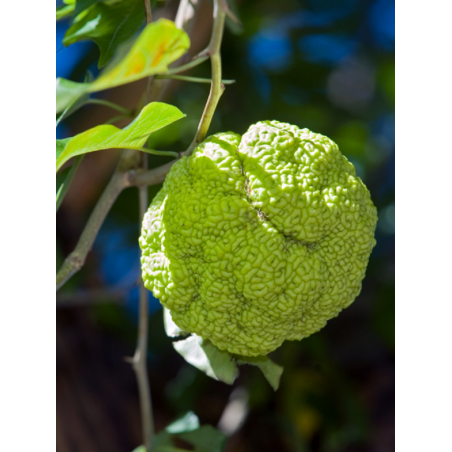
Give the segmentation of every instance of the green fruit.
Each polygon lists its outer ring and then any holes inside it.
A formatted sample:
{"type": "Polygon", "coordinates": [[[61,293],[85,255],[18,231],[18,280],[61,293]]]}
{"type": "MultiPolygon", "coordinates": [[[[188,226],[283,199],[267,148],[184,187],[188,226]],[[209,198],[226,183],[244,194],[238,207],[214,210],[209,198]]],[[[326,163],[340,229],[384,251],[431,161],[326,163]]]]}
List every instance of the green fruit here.
{"type": "Polygon", "coordinates": [[[140,242],[142,253],[142,274],[145,285],[170,311],[174,322],[182,329],[208,339],[220,349],[247,356],[265,355],[280,346],[284,340],[299,340],[321,329],[326,322],[352,303],[359,293],[371,251],[375,244],[376,211],[366,187],[356,175],[354,167],[340,152],[336,144],[326,137],[292,125],[273,121],[263,121],[251,126],[246,134],[222,133],[211,136],[198,146],[190,157],[181,158],[172,168],[161,191],[157,194],[144,217],[140,242]]]}

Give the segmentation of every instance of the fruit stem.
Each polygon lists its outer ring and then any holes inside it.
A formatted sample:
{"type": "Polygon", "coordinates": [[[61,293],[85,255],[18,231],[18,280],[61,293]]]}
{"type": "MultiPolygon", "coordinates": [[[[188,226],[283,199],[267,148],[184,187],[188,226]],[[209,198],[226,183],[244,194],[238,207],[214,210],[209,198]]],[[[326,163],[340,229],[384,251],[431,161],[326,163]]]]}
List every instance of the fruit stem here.
{"type": "Polygon", "coordinates": [[[211,87],[208,99],[195,136],[190,146],[183,154],[187,156],[191,154],[198,144],[202,142],[206,136],[219,100],[225,88],[222,82],[222,68],[220,50],[224,29],[225,19],[228,8],[226,0],[214,0],[214,21],[211,39],[207,49],[202,53],[210,56],[211,64],[211,87]]]}

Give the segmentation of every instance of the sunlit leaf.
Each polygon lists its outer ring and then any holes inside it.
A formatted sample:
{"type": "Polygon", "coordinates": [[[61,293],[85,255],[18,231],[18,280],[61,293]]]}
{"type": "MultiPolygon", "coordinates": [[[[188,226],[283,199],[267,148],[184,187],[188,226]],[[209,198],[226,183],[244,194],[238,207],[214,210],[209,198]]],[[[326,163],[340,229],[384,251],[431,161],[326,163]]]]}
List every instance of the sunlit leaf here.
{"type": "Polygon", "coordinates": [[[173,320],[171,316],[170,310],[164,307],[163,309],[164,315],[164,326],[167,336],[172,337],[178,337],[186,335],[190,333],[185,332],[178,327],[173,320]]]}
{"type": "Polygon", "coordinates": [[[184,432],[192,431],[198,429],[200,425],[199,420],[194,412],[190,411],[166,427],[165,430],[169,433],[174,434],[184,432]]]}
{"type": "Polygon", "coordinates": [[[82,40],[91,39],[97,44],[100,50],[100,56],[98,64],[99,68],[103,67],[113,56],[118,46],[129,39],[138,32],[145,22],[145,13],[143,0],[128,0],[110,4],[103,2],[98,2],[92,5],[78,20],[78,17],[67,31],[62,42],[66,46],[82,40]]]}
{"type": "Polygon", "coordinates": [[[72,4],[68,4],[70,5],[62,5],[56,8],[56,21],[63,19],[69,16],[74,10],[74,5],[72,4]]]}
{"type": "Polygon", "coordinates": [[[269,383],[275,391],[279,388],[280,378],[283,372],[284,368],[271,361],[267,356],[249,357],[241,356],[237,358],[237,364],[242,365],[247,364],[259,367],[262,372],[269,383]]]}
{"type": "Polygon", "coordinates": [[[212,378],[230,384],[234,382],[238,375],[238,368],[230,353],[221,350],[214,346],[211,342],[193,334],[193,335],[181,341],[173,342],[173,345],[177,352],[183,356],[185,360],[212,378]]]}
{"type": "Polygon", "coordinates": [[[57,96],[56,109],[58,114],[83,93],[99,91],[131,82],[158,73],[163,73],[168,69],[168,65],[179,58],[189,48],[190,42],[188,36],[184,31],[177,28],[173,22],[165,19],[161,19],[146,26],[126,56],[115,66],[108,70],[92,83],[78,83],[63,79],[57,79],[57,96]]]}
{"type": "Polygon", "coordinates": [[[173,22],[165,19],[160,19],[159,21],[149,24],[143,31],[127,55],[116,67],[104,74],[92,84],[94,90],[100,90],[131,82],[154,74],[165,72],[169,64],[177,59],[186,52],[189,47],[190,43],[189,37],[184,31],[177,28],[173,22]]]}
{"type": "Polygon", "coordinates": [[[180,110],[173,106],[158,102],[154,102],[149,104],[143,108],[139,115],[133,122],[123,129],[120,129],[112,125],[102,125],[95,127],[73,137],[60,140],[56,140],[56,169],[57,171],[66,161],[75,156],[104,149],[118,148],[141,149],[144,144],[151,133],[185,116],[180,110]]]}
{"type": "Polygon", "coordinates": [[[68,80],[61,78],[57,78],[56,83],[56,113],[64,111],[67,107],[74,103],[80,96],[88,92],[89,92],[87,88],[91,85],[87,83],[79,83],[68,80]]]}
{"type": "MultiPolygon", "coordinates": [[[[56,127],[64,119],[72,114],[84,105],[89,99],[89,93],[84,93],[83,93],[70,102],[58,117],[56,123],[56,127]]],[[[84,82],[86,83],[90,83],[93,81],[93,77],[92,73],[88,70],[85,75],[84,82]]],[[[58,92],[59,88],[58,87],[58,81],[63,79],[57,79],[57,106],[58,104],[58,96],[59,98],[58,92]]],[[[63,98],[64,96],[64,87],[63,89],[63,98]]],[[[65,85],[63,82],[63,87],[65,85]]],[[[61,84],[60,89],[61,91],[61,84]]]]}

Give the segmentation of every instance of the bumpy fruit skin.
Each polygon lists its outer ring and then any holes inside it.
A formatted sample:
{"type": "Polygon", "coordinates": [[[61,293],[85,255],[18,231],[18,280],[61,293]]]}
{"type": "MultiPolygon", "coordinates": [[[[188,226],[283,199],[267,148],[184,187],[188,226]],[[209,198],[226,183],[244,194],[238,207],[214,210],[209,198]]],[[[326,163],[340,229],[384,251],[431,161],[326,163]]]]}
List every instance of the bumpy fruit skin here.
{"type": "Polygon", "coordinates": [[[251,126],[243,137],[234,133],[219,133],[208,138],[196,148],[191,157],[184,157],[173,166],[161,190],[153,200],[144,218],[140,240],[142,252],[142,275],[145,285],[170,311],[174,322],[182,329],[208,339],[220,349],[247,356],[265,355],[279,347],[284,340],[300,340],[321,329],[326,322],[352,303],[359,293],[371,251],[375,244],[376,211],[366,187],[356,175],[354,167],[340,152],[336,144],[326,137],[292,125],[275,121],[263,121],[251,126]]]}

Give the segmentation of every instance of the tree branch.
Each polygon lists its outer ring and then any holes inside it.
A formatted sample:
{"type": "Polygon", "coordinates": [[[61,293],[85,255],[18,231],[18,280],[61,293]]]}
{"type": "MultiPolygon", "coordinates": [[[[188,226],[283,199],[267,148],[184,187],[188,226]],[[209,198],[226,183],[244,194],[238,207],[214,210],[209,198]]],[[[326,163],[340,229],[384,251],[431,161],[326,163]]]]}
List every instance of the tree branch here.
{"type": "MultiPolygon", "coordinates": [[[[155,432],[152,409],[151,397],[147,371],[147,354],[148,332],[148,292],[144,285],[143,281],[140,277],[139,308],[139,321],[137,347],[133,358],[132,363],[137,379],[139,391],[143,435],[144,439],[144,444],[147,452],[151,451],[153,437],[155,432]]],[[[139,212],[140,224],[142,221],[145,213],[148,207],[148,192],[147,187],[143,186],[139,188],[139,212]]],[[[143,153],[141,165],[143,169],[147,169],[147,155],[143,153]]]]}
{"type": "Polygon", "coordinates": [[[91,248],[96,236],[110,209],[120,192],[126,187],[130,186],[129,174],[121,172],[114,174],[97,203],[74,250],[66,259],[63,264],[56,277],[56,290],[62,287],[68,279],[81,269],[85,262],[87,255],[91,248]]]}
{"type": "Polygon", "coordinates": [[[174,160],[166,164],[151,170],[143,171],[144,170],[136,171],[132,172],[129,177],[131,185],[137,186],[138,187],[155,185],[164,182],[166,176],[172,167],[178,160],[174,160]]]}
{"type": "Polygon", "coordinates": [[[150,0],[144,0],[145,11],[146,17],[146,23],[148,24],[152,22],[152,13],[150,0]]]}

